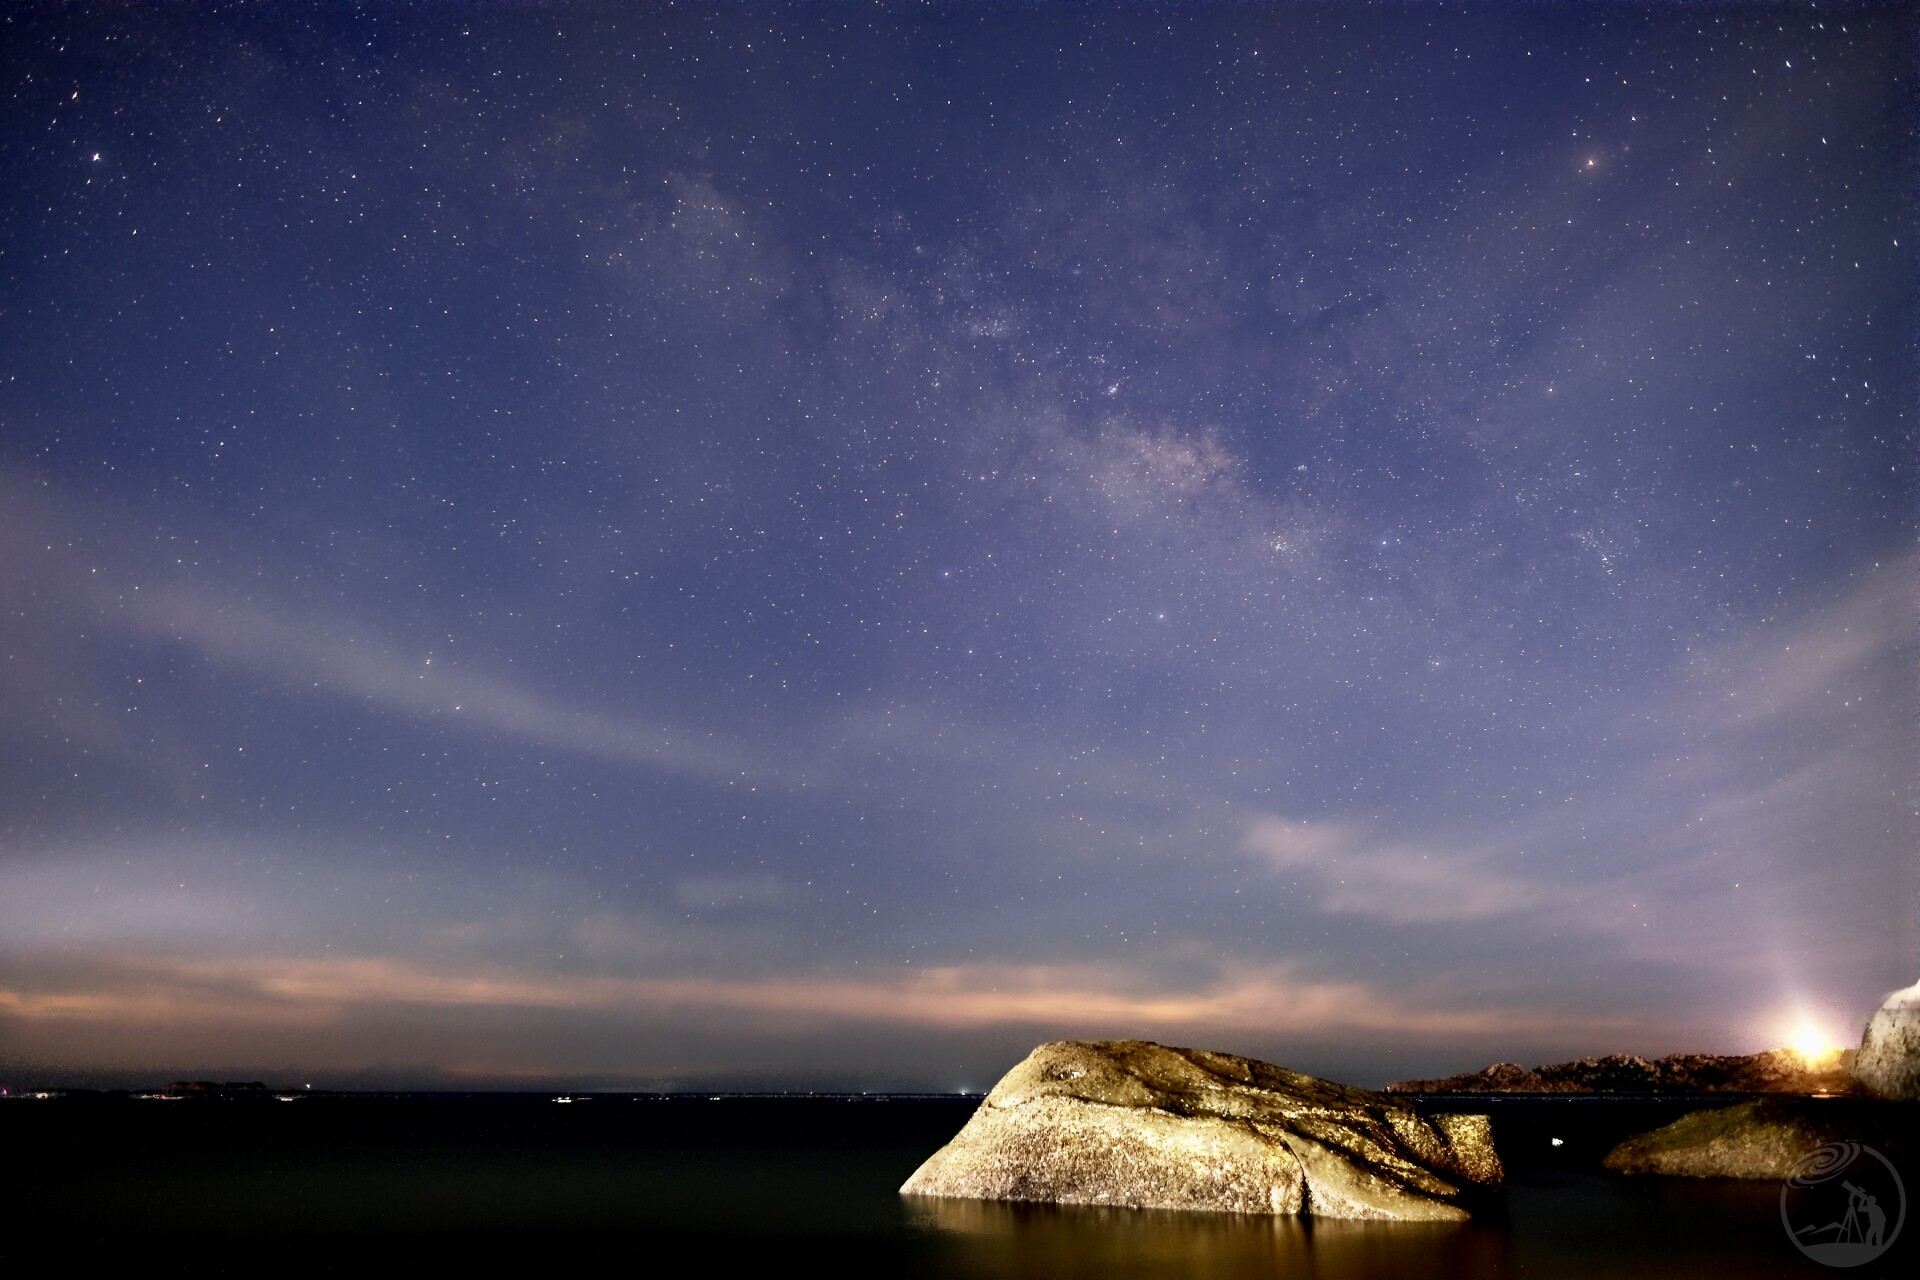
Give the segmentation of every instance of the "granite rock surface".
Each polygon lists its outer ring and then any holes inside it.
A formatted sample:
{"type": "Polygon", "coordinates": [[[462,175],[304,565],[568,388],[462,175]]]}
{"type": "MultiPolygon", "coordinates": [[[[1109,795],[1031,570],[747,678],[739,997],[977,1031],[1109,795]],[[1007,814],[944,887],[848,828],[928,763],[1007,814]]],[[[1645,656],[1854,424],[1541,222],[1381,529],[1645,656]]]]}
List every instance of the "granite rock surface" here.
{"type": "Polygon", "coordinates": [[[1477,1200],[1504,1176],[1485,1115],[1422,1116],[1391,1098],[1238,1056],[1134,1041],[1066,1042],[1043,1043],[1001,1080],[954,1139],[925,1162],[900,1189],[911,1195],[1390,1220],[1466,1219],[1477,1200]]]}
{"type": "Polygon", "coordinates": [[[1891,993],[1869,1020],[1853,1063],[1853,1076],[1860,1086],[1876,1097],[1903,1101],[1920,1100],[1920,984],[1891,993]]]}
{"type": "Polygon", "coordinates": [[[1686,1177],[1717,1177],[1751,1179],[1782,1179],[1803,1156],[1837,1137],[1831,1125],[1788,1100],[1763,1099],[1727,1107],[1693,1112],[1670,1124],[1619,1142],[1601,1161],[1604,1167],[1615,1172],[1686,1177]]]}

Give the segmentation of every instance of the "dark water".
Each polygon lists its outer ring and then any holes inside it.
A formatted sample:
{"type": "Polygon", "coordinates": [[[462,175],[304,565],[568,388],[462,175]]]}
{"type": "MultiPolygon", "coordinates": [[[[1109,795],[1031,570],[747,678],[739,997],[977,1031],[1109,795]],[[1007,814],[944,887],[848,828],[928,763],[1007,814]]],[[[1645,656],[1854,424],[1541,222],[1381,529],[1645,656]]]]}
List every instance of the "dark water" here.
{"type": "MultiPolygon", "coordinates": [[[[1781,1225],[1778,1183],[1617,1178],[1597,1172],[1597,1157],[1620,1136],[1674,1119],[1687,1104],[1557,1099],[1489,1106],[1510,1176],[1499,1218],[1462,1225],[1388,1224],[909,1199],[895,1188],[965,1121],[975,1102],[963,1099],[657,1098],[605,1095],[563,1106],[544,1096],[415,1096],[229,1100],[8,1102],[0,1106],[0,1143],[11,1187],[0,1200],[0,1265],[8,1273],[57,1249],[66,1269],[107,1264],[150,1272],[354,1274],[401,1265],[635,1267],[692,1256],[695,1274],[727,1275],[752,1267],[847,1264],[865,1273],[939,1277],[1665,1277],[1810,1277],[1831,1273],[1792,1248],[1781,1225]]],[[[1845,1275],[1909,1274],[1918,1253],[1905,1234],[1884,1256],[1845,1275]]]]}

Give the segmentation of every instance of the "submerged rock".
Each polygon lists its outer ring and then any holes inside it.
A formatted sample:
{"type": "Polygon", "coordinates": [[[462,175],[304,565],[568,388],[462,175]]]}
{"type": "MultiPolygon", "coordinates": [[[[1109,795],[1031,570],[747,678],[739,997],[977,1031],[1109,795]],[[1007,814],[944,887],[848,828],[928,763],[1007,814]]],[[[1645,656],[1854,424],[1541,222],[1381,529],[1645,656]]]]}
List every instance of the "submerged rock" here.
{"type": "Polygon", "coordinates": [[[1002,1078],[955,1138],[926,1161],[900,1189],[910,1195],[1371,1219],[1454,1220],[1466,1218],[1477,1194],[1503,1178],[1485,1115],[1421,1116],[1392,1099],[1242,1057],[1136,1041],[1044,1043],[1002,1078]]]}
{"type": "Polygon", "coordinates": [[[1920,984],[1891,993],[1868,1021],[1852,1070],[1854,1079],[1867,1091],[1881,1098],[1907,1101],[1920,1100],[1920,984]]]}
{"type": "Polygon", "coordinates": [[[1727,1107],[1693,1112],[1664,1127],[1626,1139],[1604,1156],[1602,1166],[1614,1172],[1671,1176],[1784,1179],[1802,1157],[1836,1137],[1831,1124],[1806,1114],[1806,1108],[1784,1099],[1764,1099],[1727,1107]]]}

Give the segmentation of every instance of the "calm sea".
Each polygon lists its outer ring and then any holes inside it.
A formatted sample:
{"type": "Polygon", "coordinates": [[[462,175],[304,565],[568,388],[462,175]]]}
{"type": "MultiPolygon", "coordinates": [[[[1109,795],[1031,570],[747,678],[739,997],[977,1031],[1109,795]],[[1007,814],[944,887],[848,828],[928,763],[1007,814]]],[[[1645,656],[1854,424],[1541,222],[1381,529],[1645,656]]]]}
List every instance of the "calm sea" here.
{"type": "MultiPolygon", "coordinates": [[[[1613,1178],[1597,1171],[1597,1157],[1618,1137],[1674,1118],[1687,1105],[1668,1101],[1554,1099],[1487,1103],[1510,1174],[1502,1217],[1465,1225],[1383,1224],[907,1199],[895,1188],[970,1115],[975,1099],[597,1095],[558,1105],[551,1095],[314,1095],[286,1105],[266,1099],[178,1101],[10,1101],[0,1105],[0,1141],[10,1186],[0,1199],[0,1259],[11,1272],[55,1246],[67,1261],[208,1274],[363,1273],[371,1265],[642,1265],[692,1253],[712,1275],[803,1261],[855,1265],[870,1274],[939,1277],[1726,1277],[1819,1276],[1828,1272],[1793,1249],[1781,1225],[1779,1184],[1613,1178]]],[[[1882,1257],[1848,1275],[1913,1274],[1914,1241],[1903,1237],[1882,1257]]]]}

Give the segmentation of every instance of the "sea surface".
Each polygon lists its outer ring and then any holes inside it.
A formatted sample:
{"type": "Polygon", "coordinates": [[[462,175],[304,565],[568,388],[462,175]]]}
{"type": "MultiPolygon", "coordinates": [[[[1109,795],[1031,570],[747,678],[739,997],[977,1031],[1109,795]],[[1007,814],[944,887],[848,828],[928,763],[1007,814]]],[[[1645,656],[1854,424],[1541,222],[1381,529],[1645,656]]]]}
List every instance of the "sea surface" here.
{"type": "MultiPolygon", "coordinates": [[[[941,1277],[1639,1277],[1817,1277],[1831,1271],[1797,1252],[1782,1225],[1779,1183],[1625,1178],[1599,1172],[1598,1157],[1619,1137],[1667,1122],[1698,1102],[1608,1099],[1418,1100],[1422,1108],[1489,1111],[1509,1174],[1502,1213],[1467,1225],[1400,1224],[934,1200],[898,1196],[897,1186],[964,1123],[978,1099],[959,1097],[684,1096],[478,1094],[311,1095],[286,1104],[262,1097],[146,1101],[61,1098],[0,1103],[0,1141],[9,1187],[0,1198],[0,1272],[24,1274],[53,1248],[67,1269],[112,1264],[160,1274],[357,1274],[398,1265],[633,1267],[691,1253],[708,1275],[813,1262],[860,1267],[859,1274],[941,1277]]],[[[1909,1230],[1884,1255],[1846,1275],[1911,1275],[1920,1251],[1909,1230]]]]}

